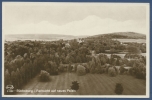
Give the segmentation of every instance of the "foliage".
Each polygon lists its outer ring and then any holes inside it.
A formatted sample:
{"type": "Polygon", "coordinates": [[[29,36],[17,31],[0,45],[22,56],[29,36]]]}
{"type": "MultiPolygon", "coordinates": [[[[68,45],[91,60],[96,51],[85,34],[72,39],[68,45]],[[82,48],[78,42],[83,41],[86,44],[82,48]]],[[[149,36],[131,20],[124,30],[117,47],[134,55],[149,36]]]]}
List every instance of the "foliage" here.
{"type": "Polygon", "coordinates": [[[109,76],[113,76],[112,77],[116,76],[116,71],[114,67],[110,67],[108,70],[108,71],[109,76]]]}
{"type": "Polygon", "coordinates": [[[119,70],[120,70],[120,74],[122,74],[126,71],[125,70],[124,66],[121,66],[119,70]]]}
{"type": "Polygon", "coordinates": [[[67,69],[70,72],[75,72],[79,75],[83,75],[86,73],[95,73],[99,74],[104,73],[113,73],[109,75],[113,75],[115,69],[115,73],[117,74],[119,72],[113,67],[111,70],[110,66],[115,66],[115,65],[120,66],[120,74],[122,74],[126,71],[124,67],[121,65],[125,64],[130,67],[132,67],[129,71],[130,75],[134,76],[137,78],[142,79],[146,79],[146,56],[142,56],[138,53],[142,52],[146,53],[146,44],[144,43],[126,43],[126,45],[122,44],[118,41],[110,38],[108,37],[101,36],[97,37],[90,37],[82,39],[83,40],[81,43],[75,39],[71,40],[48,41],[11,41],[5,43],[4,46],[5,53],[4,58],[5,56],[4,63],[4,76],[5,80],[4,85],[10,84],[10,83],[14,85],[16,89],[17,88],[22,88],[27,82],[38,74],[41,70],[45,70],[46,71],[51,75],[58,75],[59,72],[63,72],[67,69]],[[114,54],[112,54],[110,58],[107,54],[102,54],[109,50],[109,53],[121,52],[125,52],[129,51],[130,52],[124,56],[126,57],[122,58],[114,54]],[[62,65],[66,64],[69,66],[60,66],[60,64],[62,65]],[[80,69],[77,65],[81,65],[80,69]],[[129,58],[133,59],[135,60],[129,60],[129,58]],[[87,65],[83,65],[84,62],[87,65]],[[92,53],[93,51],[97,53],[92,53]]]}
{"type": "Polygon", "coordinates": [[[140,53],[140,49],[138,47],[132,46],[128,46],[128,51],[129,53],[138,54],[140,53]]]}
{"type": "Polygon", "coordinates": [[[47,71],[43,70],[41,70],[39,77],[39,81],[42,82],[46,82],[50,81],[50,75],[47,71]]]}
{"type": "Polygon", "coordinates": [[[63,67],[62,65],[58,67],[59,71],[60,72],[64,72],[64,65],[63,67]]]}
{"type": "Polygon", "coordinates": [[[72,90],[76,90],[76,92],[79,88],[79,83],[77,81],[73,81],[72,84],[71,88],[72,90]]]}
{"type": "Polygon", "coordinates": [[[80,65],[78,65],[77,68],[77,75],[81,76],[86,74],[86,71],[84,66],[80,65]]]}
{"type": "Polygon", "coordinates": [[[116,83],[115,89],[115,93],[119,95],[121,95],[123,91],[123,87],[121,83],[116,83]]]}

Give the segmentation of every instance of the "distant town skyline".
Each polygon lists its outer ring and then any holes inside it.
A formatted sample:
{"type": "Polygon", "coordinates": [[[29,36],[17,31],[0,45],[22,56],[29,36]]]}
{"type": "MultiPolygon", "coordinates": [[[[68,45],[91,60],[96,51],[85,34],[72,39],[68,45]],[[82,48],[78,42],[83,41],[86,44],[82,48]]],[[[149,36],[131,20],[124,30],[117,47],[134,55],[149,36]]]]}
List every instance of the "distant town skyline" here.
{"type": "Polygon", "coordinates": [[[147,34],[149,31],[148,25],[149,17],[149,5],[148,3],[144,3],[140,4],[140,3],[129,4],[123,3],[124,4],[114,3],[50,3],[23,2],[3,2],[2,5],[2,33],[5,34],[54,34],[73,35],[77,36],[84,35],[94,35],[107,33],[118,32],[136,32],[144,34],[147,34]]]}

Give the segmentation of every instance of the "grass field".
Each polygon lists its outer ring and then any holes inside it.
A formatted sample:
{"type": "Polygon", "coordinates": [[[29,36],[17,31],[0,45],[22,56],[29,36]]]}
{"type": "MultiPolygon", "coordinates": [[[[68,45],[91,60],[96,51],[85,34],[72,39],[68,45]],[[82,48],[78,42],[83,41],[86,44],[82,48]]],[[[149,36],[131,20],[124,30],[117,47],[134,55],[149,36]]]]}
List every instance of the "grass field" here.
{"type": "MultiPolygon", "coordinates": [[[[114,53],[114,55],[117,55],[121,57],[121,58],[125,58],[123,57],[127,54],[122,54],[114,53]]],[[[103,53],[99,53],[102,54],[108,55],[107,56],[109,59],[111,56],[111,54],[103,53]]],[[[139,55],[146,56],[146,53],[142,53],[139,55]]],[[[95,55],[98,56],[99,54],[95,55]]]]}
{"type": "MultiPolygon", "coordinates": [[[[123,57],[127,54],[120,54],[114,53],[114,55],[117,55],[121,57],[121,58],[125,58],[123,57]]],[[[108,58],[112,57],[111,56],[111,54],[103,53],[103,54],[107,55],[108,58]]]]}
{"type": "Polygon", "coordinates": [[[121,42],[133,42],[142,43],[146,43],[146,39],[114,39],[112,40],[117,40],[121,42]]]}
{"type": "Polygon", "coordinates": [[[51,76],[52,80],[53,81],[47,82],[39,82],[38,80],[38,76],[37,76],[33,79],[26,85],[22,88],[32,90],[37,89],[42,90],[47,89],[54,90],[52,89],[61,90],[65,90],[70,89],[71,83],[72,81],[76,80],[80,83],[80,87],[78,91],[74,92],[46,92],[38,93],[40,92],[30,93],[17,93],[17,95],[117,95],[114,93],[115,85],[117,82],[121,82],[122,83],[124,88],[123,95],[145,95],[146,93],[146,82],[145,80],[137,79],[131,76],[127,75],[118,75],[115,77],[110,77],[106,74],[87,74],[83,76],[77,76],[76,73],[63,73],[57,76],[51,76]]]}

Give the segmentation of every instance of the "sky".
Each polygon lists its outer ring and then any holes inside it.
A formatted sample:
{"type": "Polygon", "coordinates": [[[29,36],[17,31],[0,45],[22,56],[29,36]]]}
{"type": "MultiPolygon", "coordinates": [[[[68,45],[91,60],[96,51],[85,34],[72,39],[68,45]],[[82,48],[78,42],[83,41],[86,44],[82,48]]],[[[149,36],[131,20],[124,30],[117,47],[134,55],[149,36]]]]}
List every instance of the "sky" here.
{"type": "Polygon", "coordinates": [[[36,2],[38,3],[29,2],[31,3],[19,2],[11,2],[13,3],[7,2],[3,2],[2,5],[2,33],[5,34],[54,34],[73,35],[77,36],[84,35],[94,35],[107,33],[118,32],[136,32],[144,34],[147,34],[149,31],[149,5],[147,4],[128,4],[108,3],[41,3],[36,2]]]}

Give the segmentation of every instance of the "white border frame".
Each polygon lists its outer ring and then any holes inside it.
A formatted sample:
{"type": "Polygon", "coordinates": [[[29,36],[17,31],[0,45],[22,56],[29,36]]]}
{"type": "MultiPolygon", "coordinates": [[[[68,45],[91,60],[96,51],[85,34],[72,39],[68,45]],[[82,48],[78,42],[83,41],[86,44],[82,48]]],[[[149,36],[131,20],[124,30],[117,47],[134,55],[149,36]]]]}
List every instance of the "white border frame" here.
{"type": "Polygon", "coordinates": [[[29,97],[40,98],[45,98],[43,97],[48,98],[149,98],[150,96],[150,61],[149,63],[150,59],[150,55],[149,57],[150,53],[150,4],[148,3],[109,3],[101,2],[103,3],[99,2],[98,3],[88,2],[75,2],[77,3],[68,2],[2,2],[2,26],[3,26],[3,22],[4,16],[3,17],[4,12],[4,10],[3,12],[4,6],[5,4],[10,5],[12,5],[13,3],[14,7],[16,3],[18,4],[19,3],[23,4],[25,3],[40,5],[44,4],[46,5],[50,3],[58,4],[59,5],[63,5],[63,4],[64,3],[64,5],[69,5],[69,4],[74,5],[78,4],[81,5],[87,4],[88,5],[111,5],[115,4],[120,5],[128,4],[129,5],[139,6],[143,5],[141,6],[146,6],[146,12],[147,10],[146,15],[147,13],[146,18],[146,23],[147,21],[146,26],[147,30],[146,37],[146,53],[147,51],[146,58],[146,62],[147,66],[146,71],[146,95],[118,95],[120,96],[116,95],[4,95],[4,58],[3,60],[4,56],[4,41],[5,43],[4,39],[5,37],[3,33],[3,27],[2,28],[2,97],[27,97],[25,98],[29,97]]]}

